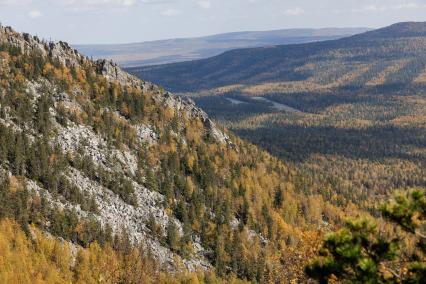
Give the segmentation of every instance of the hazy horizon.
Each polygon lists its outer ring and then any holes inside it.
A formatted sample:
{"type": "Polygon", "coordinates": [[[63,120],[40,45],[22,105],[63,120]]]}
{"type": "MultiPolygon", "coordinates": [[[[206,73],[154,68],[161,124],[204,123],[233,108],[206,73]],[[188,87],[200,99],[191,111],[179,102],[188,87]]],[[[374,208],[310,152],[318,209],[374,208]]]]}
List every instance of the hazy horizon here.
{"type": "Polygon", "coordinates": [[[191,38],[225,33],[247,31],[263,31],[302,28],[357,28],[362,27],[377,28],[404,21],[423,21],[426,10],[426,3],[419,0],[408,1],[402,0],[361,0],[356,2],[347,0],[332,0],[320,1],[304,0],[300,1],[260,0],[111,0],[0,0],[0,23],[14,27],[17,30],[31,33],[47,39],[62,40],[75,44],[123,44],[179,38],[191,38]]]}
{"type": "MultiPolygon", "coordinates": [[[[140,41],[129,42],[107,43],[87,43],[89,44],[71,43],[71,44],[76,46],[93,45],[127,45],[145,43],[164,41],[170,40],[191,39],[204,38],[217,36],[229,34],[246,33],[267,32],[293,30],[320,30],[333,29],[337,30],[339,29],[343,30],[348,29],[375,29],[377,28],[365,27],[360,26],[358,27],[323,27],[319,28],[313,27],[291,28],[276,29],[264,30],[246,30],[232,31],[228,31],[221,33],[208,34],[195,36],[190,36],[184,37],[186,36],[179,37],[161,38],[152,40],[140,41]]],[[[381,27],[376,27],[379,28],[381,27]]]]}

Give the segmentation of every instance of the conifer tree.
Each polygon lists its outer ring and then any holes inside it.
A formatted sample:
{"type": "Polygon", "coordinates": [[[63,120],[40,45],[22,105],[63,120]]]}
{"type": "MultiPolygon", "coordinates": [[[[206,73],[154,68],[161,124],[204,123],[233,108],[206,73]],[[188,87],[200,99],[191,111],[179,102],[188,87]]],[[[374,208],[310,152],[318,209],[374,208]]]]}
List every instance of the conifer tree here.
{"type": "Polygon", "coordinates": [[[426,223],[426,198],[423,190],[415,190],[405,195],[397,195],[395,199],[383,205],[381,209],[383,216],[388,220],[403,230],[404,234],[390,239],[380,234],[376,226],[372,221],[365,219],[348,221],[344,228],[327,236],[319,252],[320,256],[308,265],[305,270],[308,276],[319,281],[319,283],[329,283],[332,279],[348,283],[423,283],[426,278],[426,236],[423,231],[426,223]],[[415,238],[417,247],[407,261],[400,249],[402,245],[401,238],[415,238]]]}
{"type": "Polygon", "coordinates": [[[178,250],[179,246],[180,238],[177,226],[173,220],[169,218],[169,222],[167,226],[167,231],[166,240],[168,245],[171,250],[176,251],[178,250]]]}

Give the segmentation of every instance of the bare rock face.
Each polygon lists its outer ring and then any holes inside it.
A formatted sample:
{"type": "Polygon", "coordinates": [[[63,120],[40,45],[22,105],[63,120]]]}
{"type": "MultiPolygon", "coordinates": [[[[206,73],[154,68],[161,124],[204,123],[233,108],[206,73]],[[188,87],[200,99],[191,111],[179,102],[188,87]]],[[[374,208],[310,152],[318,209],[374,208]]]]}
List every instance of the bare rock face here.
{"type": "Polygon", "coordinates": [[[140,85],[141,81],[137,78],[136,77],[125,72],[115,63],[111,61],[102,59],[103,60],[97,60],[95,63],[96,66],[99,74],[102,74],[108,81],[113,82],[117,82],[121,84],[123,86],[127,86],[129,85],[135,87],[140,85]]]}
{"type": "Polygon", "coordinates": [[[143,144],[145,143],[149,145],[157,143],[159,138],[158,137],[158,136],[153,129],[153,128],[147,125],[141,124],[137,125],[135,125],[134,128],[136,129],[136,133],[138,137],[141,144],[143,144]]]}
{"type": "Polygon", "coordinates": [[[48,46],[48,50],[49,54],[52,58],[56,58],[60,60],[60,62],[66,66],[73,66],[78,65],[83,63],[83,62],[88,59],[82,55],[78,53],[78,51],[72,48],[65,42],[59,41],[61,42],[50,42],[48,46]]]}
{"type": "Polygon", "coordinates": [[[20,48],[24,52],[35,51],[39,52],[43,56],[49,56],[60,61],[62,63],[67,66],[77,65],[81,64],[88,59],[69,46],[67,43],[61,41],[59,42],[49,42],[41,40],[37,37],[26,33],[22,34],[22,35],[14,31],[12,28],[0,26],[0,42],[6,42],[14,45],[20,48]]]}

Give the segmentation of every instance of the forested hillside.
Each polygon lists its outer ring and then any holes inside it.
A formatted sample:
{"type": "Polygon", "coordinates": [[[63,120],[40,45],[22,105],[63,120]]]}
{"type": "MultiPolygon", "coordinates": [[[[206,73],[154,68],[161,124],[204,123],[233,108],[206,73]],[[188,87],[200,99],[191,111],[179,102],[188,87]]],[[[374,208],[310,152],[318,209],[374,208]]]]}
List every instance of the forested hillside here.
{"type": "Polygon", "coordinates": [[[142,275],[145,282],[165,282],[175,272],[174,281],[193,279],[213,283],[219,279],[229,280],[236,279],[264,282],[285,282],[304,279],[303,268],[310,256],[314,254],[322,233],[341,223],[342,216],[359,214],[355,206],[347,206],[343,209],[327,201],[318,193],[317,186],[308,173],[300,171],[215,125],[191,100],[183,99],[125,73],[113,63],[101,60],[92,62],[64,43],[47,42],[27,34],[20,34],[7,27],[0,27],[0,227],[0,263],[0,282],[15,278],[17,283],[33,283],[34,279],[46,282],[63,282],[96,283],[102,279],[107,283],[140,282],[142,275]]]}
{"type": "Polygon", "coordinates": [[[299,45],[278,46],[269,48],[236,50],[207,60],[130,70],[192,97],[201,108],[242,137],[278,156],[283,160],[294,165],[305,176],[304,182],[315,185],[315,191],[337,205],[355,204],[375,213],[376,201],[382,200],[395,188],[404,189],[413,186],[426,186],[425,157],[426,65],[425,57],[426,45],[426,23],[401,23],[339,40],[299,45]]]}

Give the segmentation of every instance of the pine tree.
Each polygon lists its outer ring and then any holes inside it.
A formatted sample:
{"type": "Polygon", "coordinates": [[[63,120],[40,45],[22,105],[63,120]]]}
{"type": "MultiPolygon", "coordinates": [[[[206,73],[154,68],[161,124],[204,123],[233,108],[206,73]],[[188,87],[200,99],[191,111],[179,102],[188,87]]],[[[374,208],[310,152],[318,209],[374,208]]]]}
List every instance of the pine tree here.
{"type": "Polygon", "coordinates": [[[226,274],[228,262],[230,261],[230,257],[226,250],[226,246],[225,242],[224,237],[219,231],[216,237],[216,242],[214,250],[215,256],[215,267],[217,271],[218,275],[224,275],[226,274]]]}
{"type": "Polygon", "coordinates": [[[180,248],[179,247],[180,238],[177,226],[174,221],[170,218],[167,227],[167,231],[166,240],[169,247],[172,251],[176,251],[180,248]]]}
{"type": "Polygon", "coordinates": [[[415,239],[417,248],[407,263],[400,249],[401,245],[401,239],[404,235],[390,239],[380,234],[376,226],[372,221],[365,219],[347,222],[344,228],[327,236],[319,252],[320,256],[306,267],[306,272],[308,276],[319,281],[319,283],[327,283],[332,279],[350,283],[423,283],[426,276],[426,236],[423,231],[426,223],[426,199],[424,191],[415,190],[408,194],[396,196],[394,200],[383,205],[381,210],[385,218],[404,230],[408,234],[415,239]]]}
{"type": "Polygon", "coordinates": [[[24,143],[22,135],[18,135],[17,134],[16,139],[14,146],[14,150],[11,159],[13,164],[12,165],[13,173],[17,175],[22,175],[24,174],[25,166],[25,152],[24,143]]]}
{"type": "Polygon", "coordinates": [[[277,208],[281,208],[284,200],[282,199],[284,199],[282,190],[279,188],[278,188],[275,193],[274,200],[274,207],[277,208]]]}
{"type": "Polygon", "coordinates": [[[153,171],[151,170],[153,169],[147,169],[146,172],[145,184],[146,188],[147,188],[153,191],[158,191],[158,183],[157,179],[156,179],[153,171]]]}

